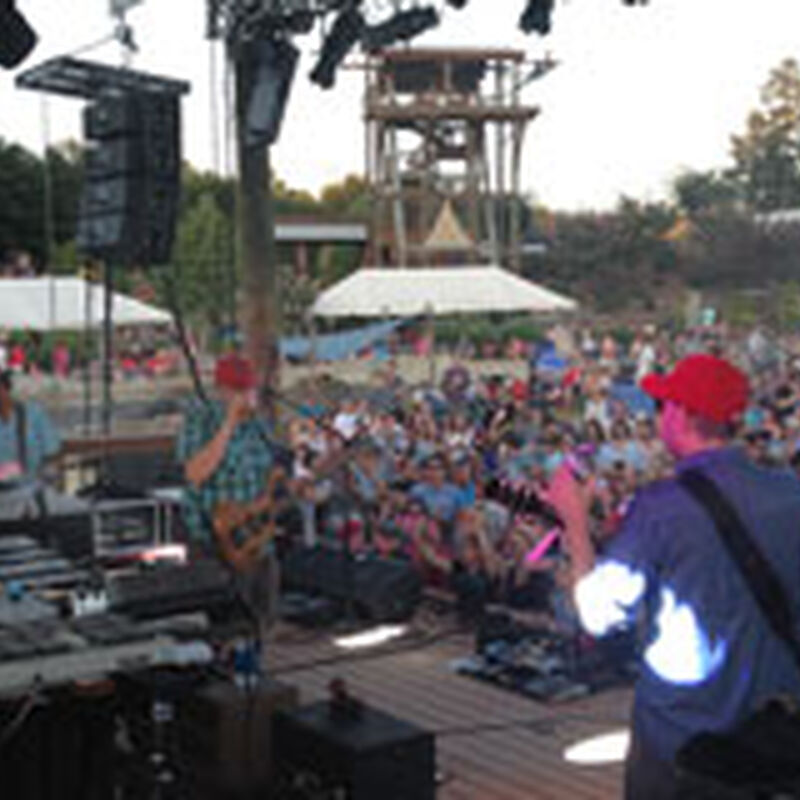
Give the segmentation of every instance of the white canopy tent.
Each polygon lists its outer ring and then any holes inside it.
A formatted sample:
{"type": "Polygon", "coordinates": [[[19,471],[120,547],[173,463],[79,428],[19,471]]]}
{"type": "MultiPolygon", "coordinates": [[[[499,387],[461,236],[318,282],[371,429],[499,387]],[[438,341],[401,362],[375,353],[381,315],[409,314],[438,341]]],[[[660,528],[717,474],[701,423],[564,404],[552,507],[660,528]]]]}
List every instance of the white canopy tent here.
{"type": "Polygon", "coordinates": [[[507,312],[569,312],[577,309],[576,302],[496,266],[468,266],[432,268],[365,268],[354,273],[320,294],[312,308],[312,314],[321,317],[401,317],[428,314],[507,312]]]}
{"type": "MultiPolygon", "coordinates": [[[[80,277],[0,278],[0,328],[44,331],[82,329],[88,325],[95,328],[102,324],[104,312],[104,290],[101,285],[89,283],[80,277]]],[[[112,311],[114,326],[158,324],[171,323],[171,315],[160,309],[119,293],[114,293],[112,311]]]]}

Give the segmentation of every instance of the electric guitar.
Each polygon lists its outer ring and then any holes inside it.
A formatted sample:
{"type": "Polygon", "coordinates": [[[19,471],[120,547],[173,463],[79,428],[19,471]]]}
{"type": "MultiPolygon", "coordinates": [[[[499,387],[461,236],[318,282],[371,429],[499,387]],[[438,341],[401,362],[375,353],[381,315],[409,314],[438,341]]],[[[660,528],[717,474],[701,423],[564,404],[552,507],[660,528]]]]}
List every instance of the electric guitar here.
{"type": "Polygon", "coordinates": [[[260,559],[264,546],[277,535],[276,518],[277,514],[293,502],[293,498],[289,497],[280,501],[275,501],[275,492],[279,484],[285,477],[285,472],[277,467],[270,472],[265,492],[253,501],[246,503],[235,501],[221,501],[214,507],[211,519],[213,532],[221,559],[238,572],[247,572],[253,569],[260,559]]]}

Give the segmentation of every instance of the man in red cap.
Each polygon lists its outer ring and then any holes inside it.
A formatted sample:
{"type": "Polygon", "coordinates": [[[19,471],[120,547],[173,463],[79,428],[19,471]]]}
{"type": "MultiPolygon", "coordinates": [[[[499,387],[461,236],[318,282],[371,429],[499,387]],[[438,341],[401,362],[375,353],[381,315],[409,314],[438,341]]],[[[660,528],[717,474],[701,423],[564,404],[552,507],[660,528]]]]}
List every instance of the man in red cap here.
{"type": "Polygon", "coordinates": [[[564,542],[571,561],[574,600],[583,626],[595,636],[638,621],[642,635],[642,662],[635,693],[631,743],[627,760],[625,791],[626,800],[658,800],[680,796],[674,758],[681,746],[699,732],[730,730],[771,696],[788,693],[800,698],[800,675],[785,644],[773,633],[716,530],[710,515],[680,482],[680,474],[689,468],[712,480],[737,511],[749,533],[779,577],[793,609],[800,609],[800,541],[797,528],[800,517],[800,482],[789,472],[766,471],[750,462],[742,450],[729,445],[733,424],[746,407],[749,387],[746,376],[727,361],[708,355],[693,355],[681,360],[670,374],[645,376],[641,387],[657,402],[659,435],[676,460],[676,477],[649,485],[640,491],[623,521],[619,532],[601,553],[595,553],[590,540],[587,507],[590,491],[576,481],[566,466],[558,470],[551,484],[549,498],[564,523],[564,542]]]}
{"type": "Polygon", "coordinates": [[[263,496],[274,467],[275,455],[271,436],[265,422],[254,414],[257,382],[251,362],[239,354],[228,354],[218,359],[215,368],[216,400],[208,402],[193,401],[187,409],[177,443],[177,458],[183,465],[187,487],[184,491],[183,517],[193,551],[218,556],[234,570],[246,586],[247,599],[263,623],[264,632],[272,621],[277,603],[278,578],[277,563],[271,548],[263,536],[256,535],[256,526],[237,526],[231,536],[219,523],[222,504],[234,504],[243,510],[263,496]]]}

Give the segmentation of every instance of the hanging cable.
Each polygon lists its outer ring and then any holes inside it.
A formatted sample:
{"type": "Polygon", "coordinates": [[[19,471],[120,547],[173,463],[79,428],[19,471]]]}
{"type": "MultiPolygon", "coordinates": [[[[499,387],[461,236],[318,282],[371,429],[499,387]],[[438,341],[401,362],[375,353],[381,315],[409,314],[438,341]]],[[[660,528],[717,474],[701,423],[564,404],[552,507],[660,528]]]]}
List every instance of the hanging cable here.
{"type": "Polygon", "coordinates": [[[209,402],[201,379],[196,358],[189,342],[181,307],[178,298],[173,274],[167,269],[164,273],[164,279],[167,295],[167,301],[175,326],[178,341],[190,370],[196,396],[205,403],[209,402]]]}
{"type": "MultiPolygon", "coordinates": [[[[234,105],[235,101],[233,89],[235,77],[232,65],[226,58],[223,79],[223,105],[224,121],[223,174],[228,179],[236,173],[233,167],[236,137],[234,105]]],[[[235,272],[236,252],[236,228],[235,224],[230,227],[226,257],[226,261],[228,265],[225,296],[225,307],[228,327],[235,328],[237,323],[236,294],[237,276],[235,272]]]]}

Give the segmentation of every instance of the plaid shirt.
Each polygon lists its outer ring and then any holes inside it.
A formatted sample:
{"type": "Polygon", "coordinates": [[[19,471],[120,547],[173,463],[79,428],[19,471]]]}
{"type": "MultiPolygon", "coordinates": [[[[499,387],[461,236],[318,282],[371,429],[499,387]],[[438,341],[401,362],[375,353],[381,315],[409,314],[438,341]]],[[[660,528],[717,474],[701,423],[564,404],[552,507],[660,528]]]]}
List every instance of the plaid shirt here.
{"type": "MultiPolygon", "coordinates": [[[[213,534],[210,526],[212,510],[218,502],[225,500],[247,503],[253,501],[265,491],[267,478],[273,463],[273,448],[269,445],[270,433],[264,422],[254,417],[238,425],[229,441],[222,461],[213,474],[199,488],[191,485],[185,487],[182,512],[190,539],[198,543],[213,544],[213,534]]],[[[225,411],[220,402],[206,403],[194,400],[185,409],[183,425],[177,440],[176,457],[183,465],[213,438],[223,423],[225,411]]]]}

